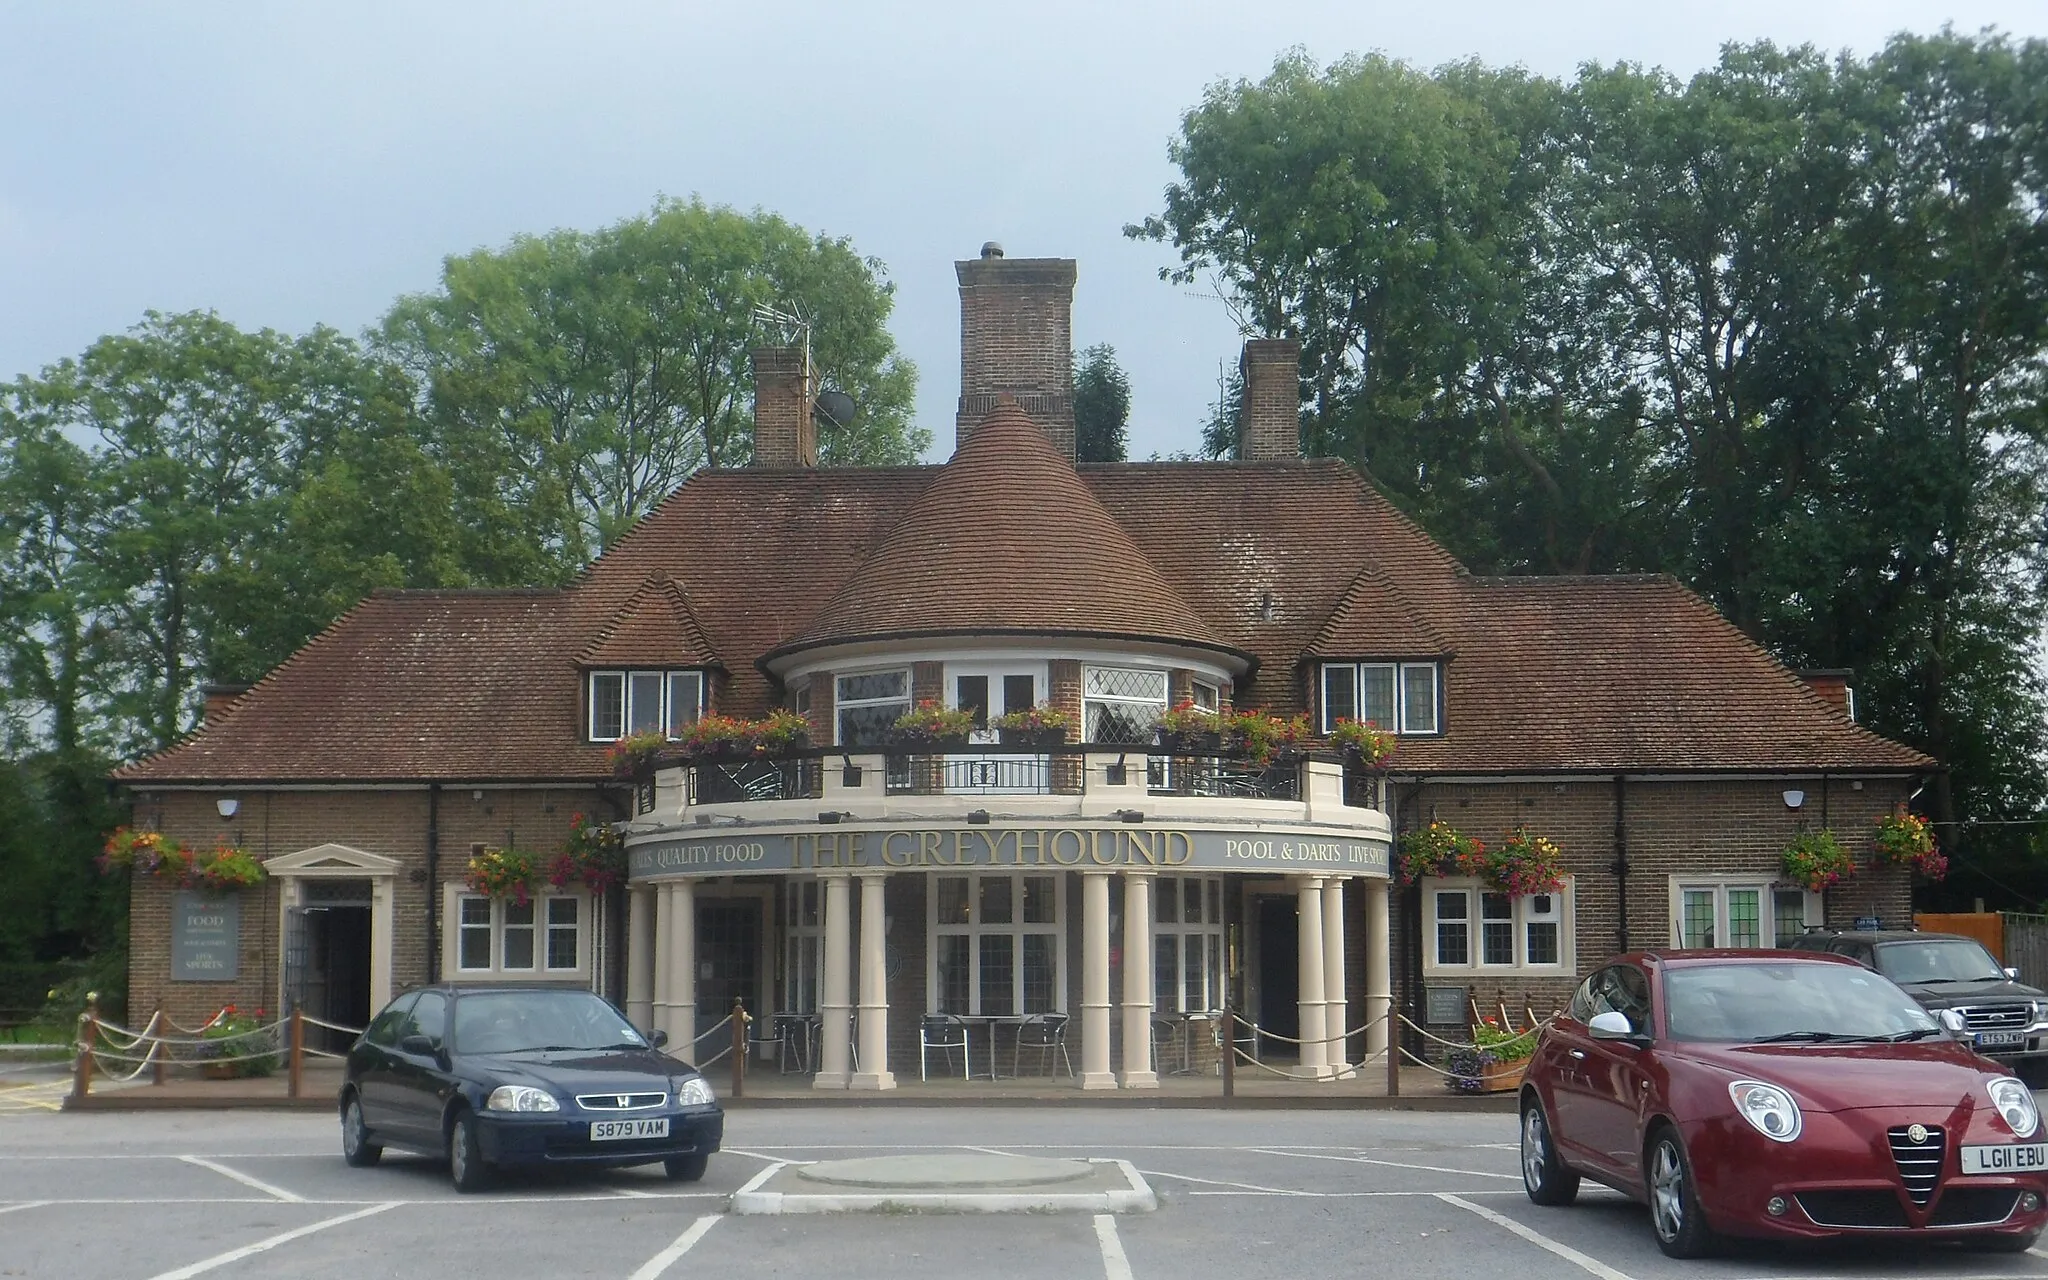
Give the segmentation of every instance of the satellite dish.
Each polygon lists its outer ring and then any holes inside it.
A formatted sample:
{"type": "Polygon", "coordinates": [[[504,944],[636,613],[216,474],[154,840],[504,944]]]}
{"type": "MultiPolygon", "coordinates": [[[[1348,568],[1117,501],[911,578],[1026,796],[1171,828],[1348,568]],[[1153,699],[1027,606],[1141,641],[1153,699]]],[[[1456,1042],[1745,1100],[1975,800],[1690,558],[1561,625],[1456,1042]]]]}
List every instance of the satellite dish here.
{"type": "Polygon", "coordinates": [[[814,408],[817,415],[829,426],[839,428],[849,426],[857,411],[857,404],[851,396],[839,390],[824,390],[817,398],[814,408]]]}

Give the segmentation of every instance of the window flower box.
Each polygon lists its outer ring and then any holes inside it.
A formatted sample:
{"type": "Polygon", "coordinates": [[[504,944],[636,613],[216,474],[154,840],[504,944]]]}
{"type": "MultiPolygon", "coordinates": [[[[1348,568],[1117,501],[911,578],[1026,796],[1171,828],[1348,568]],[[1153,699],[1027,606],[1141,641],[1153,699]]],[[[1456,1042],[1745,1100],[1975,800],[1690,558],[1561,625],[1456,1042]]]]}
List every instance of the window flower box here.
{"type": "Polygon", "coordinates": [[[1262,764],[1270,762],[1277,756],[1296,755],[1310,736],[1306,715],[1285,719],[1264,712],[1247,711],[1221,718],[1226,748],[1262,764]]]}
{"type": "Polygon", "coordinates": [[[997,731],[1001,742],[1006,745],[1043,748],[1065,744],[1073,719],[1057,709],[1045,706],[1034,706],[992,718],[988,726],[997,731]]]}
{"type": "Polygon", "coordinates": [[[1370,771],[1384,771],[1396,744],[1396,737],[1370,721],[1339,719],[1329,734],[1330,744],[1345,760],[1348,765],[1370,771]]]}
{"type": "Polygon", "coordinates": [[[1191,701],[1183,701],[1161,714],[1156,726],[1157,742],[1163,748],[1176,755],[1218,755],[1224,749],[1225,719],[1219,712],[1198,706],[1191,701]]]}
{"type": "Polygon", "coordinates": [[[965,749],[976,726],[973,713],[967,709],[946,707],[933,700],[926,699],[896,719],[888,735],[888,744],[902,753],[937,754],[965,749]]]}
{"type": "Polygon", "coordinates": [[[624,736],[615,741],[607,750],[607,757],[615,776],[623,779],[638,776],[654,763],[657,756],[669,744],[666,734],[658,730],[650,730],[624,736]]]}

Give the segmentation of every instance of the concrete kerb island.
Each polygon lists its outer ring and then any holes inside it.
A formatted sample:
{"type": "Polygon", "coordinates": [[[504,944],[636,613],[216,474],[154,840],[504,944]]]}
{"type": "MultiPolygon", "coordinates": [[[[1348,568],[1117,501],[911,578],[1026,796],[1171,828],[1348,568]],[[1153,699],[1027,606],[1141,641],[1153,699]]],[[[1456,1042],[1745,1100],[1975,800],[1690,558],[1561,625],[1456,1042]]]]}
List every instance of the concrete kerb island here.
{"type": "Polygon", "coordinates": [[[779,1162],[764,1169],[733,1195],[730,1210],[737,1215],[851,1212],[920,1212],[975,1213],[1070,1211],[1096,1213],[1148,1212],[1158,1208],[1154,1193],[1130,1162],[1114,1158],[1054,1159],[985,1153],[942,1152],[804,1163],[779,1162]]]}

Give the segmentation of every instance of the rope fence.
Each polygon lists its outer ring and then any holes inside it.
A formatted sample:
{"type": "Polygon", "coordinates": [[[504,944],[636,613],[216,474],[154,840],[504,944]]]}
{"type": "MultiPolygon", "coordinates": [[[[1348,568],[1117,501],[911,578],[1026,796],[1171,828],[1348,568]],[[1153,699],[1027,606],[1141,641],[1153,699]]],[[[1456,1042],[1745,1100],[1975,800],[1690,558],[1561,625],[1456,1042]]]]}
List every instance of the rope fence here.
{"type": "Polygon", "coordinates": [[[346,1055],[306,1045],[305,1029],[309,1025],[352,1038],[364,1030],[312,1017],[297,1009],[274,1021],[240,1024],[232,1006],[225,1006],[197,1027],[184,1027],[158,1009],[140,1030],[99,1018],[95,1004],[80,1015],[74,1051],[72,1099],[81,1102],[89,1096],[95,1076],[112,1083],[130,1083],[147,1071],[153,1073],[152,1085],[163,1085],[174,1068],[194,1068],[216,1077],[264,1076],[283,1068],[288,1072],[287,1097],[295,1099],[301,1096],[303,1064],[308,1056],[332,1060],[346,1055]]]}

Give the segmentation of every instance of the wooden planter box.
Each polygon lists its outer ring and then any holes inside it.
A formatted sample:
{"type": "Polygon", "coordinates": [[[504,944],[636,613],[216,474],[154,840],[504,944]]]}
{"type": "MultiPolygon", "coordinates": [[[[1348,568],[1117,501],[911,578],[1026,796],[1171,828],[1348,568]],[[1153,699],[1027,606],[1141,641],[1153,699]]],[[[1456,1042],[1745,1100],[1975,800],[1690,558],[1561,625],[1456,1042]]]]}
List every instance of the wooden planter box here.
{"type": "Polygon", "coordinates": [[[1526,1059],[1512,1062],[1487,1064],[1480,1079],[1480,1092],[1489,1093],[1515,1091],[1523,1081],[1526,1059]]]}

